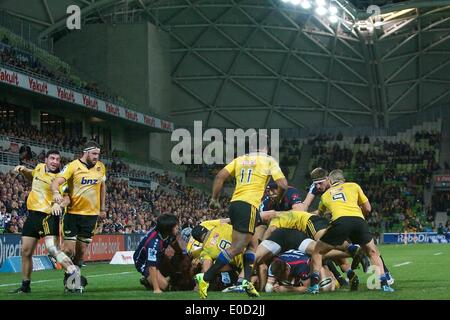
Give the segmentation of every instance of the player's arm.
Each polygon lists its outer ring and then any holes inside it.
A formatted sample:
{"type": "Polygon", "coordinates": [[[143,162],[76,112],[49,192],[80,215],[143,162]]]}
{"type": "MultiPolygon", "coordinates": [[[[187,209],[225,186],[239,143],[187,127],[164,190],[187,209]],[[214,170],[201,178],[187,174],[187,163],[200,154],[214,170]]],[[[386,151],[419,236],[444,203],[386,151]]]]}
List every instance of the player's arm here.
{"type": "Polygon", "coordinates": [[[290,286],[278,285],[280,286],[275,286],[273,287],[273,291],[278,293],[287,292],[293,292],[304,293],[307,289],[307,287],[305,286],[290,286]]]}
{"type": "Polygon", "coordinates": [[[65,178],[60,176],[61,177],[57,177],[52,181],[51,185],[51,189],[53,196],[53,202],[60,203],[63,201],[63,197],[60,193],[60,187],[66,180],[65,178]]]}
{"type": "Polygon", "coordinates": [[[22,175],[23,176],[28,180],[31,181],[33,180],[33,174],[34,170],[29,169],[22,165],[19,165],[14,168],[14,172],[15,172],[22,175]]]}
{"type": "Polygon", "coordinates": [[[226,218],[224,219],[220,219],[220,223],[223,224],[230,224],[231,222],[230,218],[226,218]]]}
{"type": "Polygon", "coordinates": [[[301,204],[304,209],[299,211],[308,211],[308,210],[310,206],[314,200],[315,199],[315,195],[314,194],[309,192],[304,200],[301,204]]]}
{"type": "Polygon", "coordinates": [[[212,194],[211,202],[210,203],[210,208],[213,209],[218,209],[220,205],[218,199],[224,183],[230,175],[230,173],[227,169],[228,166],[218,172],[214,180],[212,194]]]}
{"type": "Polygon", "coordinates": [[[258,265],[257,269],[258,273],[259,284],[260,288],[259,290],[261,291],[265,288],[268,281],[268,268],[266,264],[265,263],[261,263],[263,264],[258,265]]]}
{"type": "Polygon", "coordinates": [[[372,207],[371,209],[371,205],[369,201],[367,201],[361,205],[361,208],[363,212],[364,216],[366,216],[366,217],[370,214],[372,207]]]}
{"type": "Polygon", "coordinates": [[[358,192],[358,203],[360,206],[365,217],[366,215],[366,217],[370,214],[372,207],[371,209],[371,205],[367,197],[364,193],[360,186],[358,184],[357,188],[358,192]]]}
{"type": "Polygon", "coordinates": [[[152,285],[154,294],[155,293],[162,293],[162,291],[160,288],[158,281],[158,275],[159,271],[157,267],[155,266],[150,266],[149,269],[150,278],[152,285]]]}
{"type": "Polygon", "coordinates": [[[63,199],[61,203],[54,202],[52,206],[52,214],[58,216],[62,214],[65,207],[66,208],[70,203],[70,198],[68,195],[64,195],[62,199],[63,199]]]}
{"type": "Polygon", "coordinates": [[[101,183],[100,190],[100,212],[99,216],[102,218],[106,218],[106,206],[105,208],[106,202],[106,185],[104,181],[101,183]]]}

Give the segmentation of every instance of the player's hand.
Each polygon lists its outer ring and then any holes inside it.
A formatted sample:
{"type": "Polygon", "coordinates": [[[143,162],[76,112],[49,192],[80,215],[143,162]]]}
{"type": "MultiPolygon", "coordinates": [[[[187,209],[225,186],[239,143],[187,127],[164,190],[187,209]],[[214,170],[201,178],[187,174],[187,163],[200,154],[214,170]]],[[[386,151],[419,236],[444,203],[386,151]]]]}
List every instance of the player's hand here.
{"type": "Polygon", "coordinates": [[[63,210],[63,209],[58,203],[54,203],[52,207],[52,215],[59,216],[62,214],[63,210]]]}
{"type": "Polygon", "coordinates": [[[288,292],[287,288],[285,286],[277,285],[273,287],[273,291],[278,293],[287,292],[288,292]]]}
{"type": "Polygon", "coordinates": [[[214,210],[215,209],[220,209],[221,206],[220,205],[219,201],[216,199],[211,198],[209,205],[209,208],[214,210]]]}
{"type": "Polygon", "coordinates": [[[13,171],[16,173],[19,173],[26,168],[26,167],[22,165],[19,165],[15,167],[13,171]]]}
{"type": "Polygon", "coordinates": [[[63,199],[62,195],[58,192],[54,192],[53,195],[53,202],[60,204],[63,200],[63,199]]]}

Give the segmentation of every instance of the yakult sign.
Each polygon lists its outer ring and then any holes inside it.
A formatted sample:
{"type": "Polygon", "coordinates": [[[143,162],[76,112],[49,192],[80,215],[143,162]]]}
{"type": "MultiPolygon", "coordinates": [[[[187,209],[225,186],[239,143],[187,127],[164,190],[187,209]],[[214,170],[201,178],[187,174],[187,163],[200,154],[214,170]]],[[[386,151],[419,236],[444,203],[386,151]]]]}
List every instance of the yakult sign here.
{"type": "Polygon", "coordinates": [[[0,65],[0,83],[10,85],[32,91],[36,93],[48,96],[67,102],[108,114],[124,119],[145,125],[151,127],[161,129],[167,131],[173,131],[174,127],[173,123],[156,118],[118,106],[106,101],[60,86],[54,84],[47,81],[35,78],[9,69],[0,65]]]}

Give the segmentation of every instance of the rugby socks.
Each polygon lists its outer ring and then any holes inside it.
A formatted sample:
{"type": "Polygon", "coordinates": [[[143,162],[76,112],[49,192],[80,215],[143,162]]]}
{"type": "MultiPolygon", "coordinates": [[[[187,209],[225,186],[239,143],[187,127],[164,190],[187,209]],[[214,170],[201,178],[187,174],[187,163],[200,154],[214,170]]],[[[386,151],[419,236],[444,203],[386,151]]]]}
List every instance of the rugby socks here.
{"type": "Polygon", "coordinates": [[[329,269],[333,274],[336,279],[339,283],[340,286],[343,286],[347,284],[346,280],[343,278],[341,274],[337,269],[333,261],[329,260],[326,260],[325,264],[327,265],[329,269]]]}
{"type": "Polygon", "coordinates": [[[353,257],[359,247],[359,246],[354,244],[350,244],[348,248],[348,251],[352,257],[353,257]]]}
{"type": "Polygon", "coordinates": [[[383,264],[383,267],[386,274],[390,272],[389,271],[381,255],[380,254],[380,258],[383,264]]]}
{"type": "Polygon", "coordinates": [[[30,289],[31,280],[22,280],[22,288],[26,289],[30,289]]]}
{"type": "Polygon", "coordinates": [[[226,250],[223,250],[219,255],[213,264],[204,275],[203,279],[205,280],[203,281],[209,282],[214,279],[215,275],[226,265],[233,259],[231,258],[226,250]]]}
{"type": "Polygon", "coordinates": [[[381,286],[389,285],[387,283],[387,279],[385,274],[384,274],[380,276],[380,282],[381,286]]]}
{"type": "Polygon", "coordinates": [[[311,286],[317,285],[319,284],[320,276],[319,272],[312,272],[310,277],[311,279],[311,286]]]}
{"type": "Polygon", "coordinates": [[[354,278],[353,277],[357,276],[356,275],[352,269],[350,269],[346,271],[347,277],[350,281],[354,278]]]}
{"type": "Polygon", "coordinates": [[[244,278],[248,280],[250,280],[251,274],[252,276],[253,267],[255,259],[255,254],[251,251],[246,251],[243,256],[244,268],[244,278]]]}

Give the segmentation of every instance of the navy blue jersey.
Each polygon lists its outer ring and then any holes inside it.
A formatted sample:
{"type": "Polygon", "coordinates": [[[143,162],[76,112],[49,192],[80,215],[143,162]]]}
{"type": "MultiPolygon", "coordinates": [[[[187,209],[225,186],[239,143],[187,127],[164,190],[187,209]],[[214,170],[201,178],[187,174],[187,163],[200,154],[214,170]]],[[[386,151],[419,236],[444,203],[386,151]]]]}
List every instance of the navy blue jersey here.
{"type": "Polygon", "coordinates": [[[293,205],[300,203],[302,203],[301,196],[300,198],[300,193],[296,188],[292,187],[288,187],[288,190],[287,190],[285,195],[281,202],[280,207],[276,208],[275,207],[274,199],[271,199],[268,195],[264,196],[260,207],[260,211],[266,211],[270,210],[285,211],[291,210],[293,205]]]}
{"type": "MultiPolygon", "coordinates": [[[[310,265],[310,256],[307,255],[297,250],[289,250],[278,256],[278,258],[288,263],[290,267],[289,279],[293,279],[288,283],[282,283],[285,284],[297,286],[301,285],[302,281],[309,279],[310,265]]],[[[269,266],[268,275],[273,277],[273,275],[269,266]]]]}
{"type": "Polygon", "coordinates": [[[158,267],[164,255],[165,250],[173,240],[171,237],[165,240],[163,239],[161,234],[153,228],[152,228],[140,242],[133,256],[135,264],[137,270],[144,274],[148,274],[148,267],[158,267]]]}

